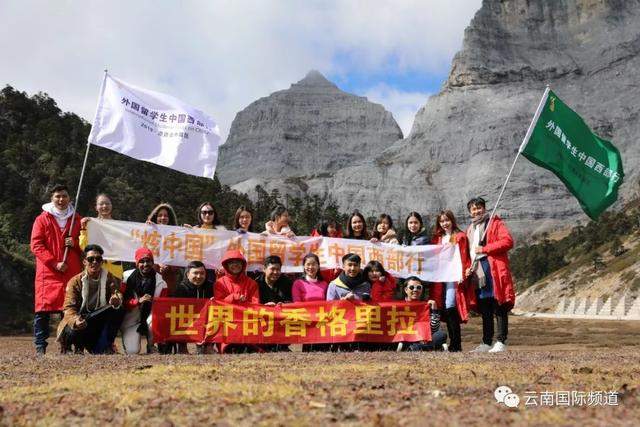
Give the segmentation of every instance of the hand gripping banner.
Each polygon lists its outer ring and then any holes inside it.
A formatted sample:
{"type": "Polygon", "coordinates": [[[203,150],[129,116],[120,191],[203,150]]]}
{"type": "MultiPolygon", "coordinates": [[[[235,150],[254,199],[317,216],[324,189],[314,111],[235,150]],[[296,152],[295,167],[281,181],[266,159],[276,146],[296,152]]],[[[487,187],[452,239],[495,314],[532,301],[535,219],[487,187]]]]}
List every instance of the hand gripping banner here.
{"type": "Polygon", "coordinates": [[[431,341],[429,306],[424,302],[390,302],[375,304],[346,301],[325,301],[284,304],[276,306],[252,305],[236,305],[212,300],[173,298],[158,298],[153,301],[152,314],[152,329],[155,343],[174,342],[243,344],[297,344],[353,342],[372,342],[379,343],[431,341]]]}

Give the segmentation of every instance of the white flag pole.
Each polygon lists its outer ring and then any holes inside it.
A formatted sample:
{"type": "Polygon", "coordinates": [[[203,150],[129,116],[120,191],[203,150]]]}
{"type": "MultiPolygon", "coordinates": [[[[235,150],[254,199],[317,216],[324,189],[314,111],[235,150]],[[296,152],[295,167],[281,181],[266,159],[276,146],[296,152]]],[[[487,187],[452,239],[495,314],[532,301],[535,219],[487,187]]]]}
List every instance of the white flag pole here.
{"type": "MultiPolygon", "coordinates": [[[[488,221],[480,240],[481,243],[485,238],[487,232],[495,215],[497,209],[518,159],[520,155],[526,146],[530,138],[534,128],[545,104],[550,90],[549,86],[547,85],[544,93],[535,112],[534,116],[525,135],[510,169],[496,201],[492,210],[488,221]]],[[[477,257],[475,254],[474,257],[471,268],[472,272],[474,270],[477,263],[477,257]]]]}
{"type": "MultiPolygon", "coordinates": [[[[92,141],[88,140],[82,167],[78,185],[75,199],[73,205],[73,211],[71,223],[69,230],[69,233],[67,237],[71,237],[76,217],[76,212],[82,184],[87,163],[91,142],[92,141]]],[[[105,68],[103,81],[101,86],[99,98],[92,126],[92,130],[96,125],[104,93],[108,72],[105,68]]],[[[67,257],[68,255],[69,247],[65,247],[65,251],[64,253],[62,262],[66,262],[67,257]]]]}

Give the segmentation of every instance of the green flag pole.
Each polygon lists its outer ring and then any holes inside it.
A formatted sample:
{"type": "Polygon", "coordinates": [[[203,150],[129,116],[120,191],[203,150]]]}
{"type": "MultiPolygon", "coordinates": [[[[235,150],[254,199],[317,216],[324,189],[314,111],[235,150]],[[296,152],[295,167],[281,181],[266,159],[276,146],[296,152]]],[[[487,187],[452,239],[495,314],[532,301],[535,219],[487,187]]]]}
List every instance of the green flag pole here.
{"type": "MultiPolygon", "coordinates": [[[[494,217],[497,209],[516,164],[519,157],[530,138],[536,123],[546,102],[550,89],[548,85],[547,85],[544,93],[536,110],[533,118],[530,124],[518,151],[509,171],[501,190],[492,210],[488,221],[480,240],[483,241],[494,217]]],[[[472,272],[475,268],[477,263],[477,258],[475,254],[474,257],[471,268],[472,272]]]]}

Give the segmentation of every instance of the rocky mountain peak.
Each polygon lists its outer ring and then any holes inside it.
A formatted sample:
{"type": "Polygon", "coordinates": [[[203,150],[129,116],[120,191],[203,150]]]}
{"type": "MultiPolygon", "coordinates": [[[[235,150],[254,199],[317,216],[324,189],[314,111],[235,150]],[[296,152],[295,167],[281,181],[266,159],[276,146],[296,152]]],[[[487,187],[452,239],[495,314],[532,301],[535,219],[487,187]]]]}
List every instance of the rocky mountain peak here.
{"type": "Polygon", "coordinates": [[[220,181],[239,190],[251,192],[259,184],[272,188],[279,188],[283,193],[305,191],[309,188],[306,183],[313,176],[332,176],[334,172],[348,165],[358,164],[367,159],[364,153],[382,151],[402,137],[402,132],[390,113],[379,104],[371,103],[365,98],[344,92],[317,71],[312,70],[304,78],[287,89],[276,92],[253,103],[237,114],[232,124],[227,142],[220,148],[217,170],[220,181]]]}
{"type": "MultiPolygon", "coordinates": [[[[485,0],[466,31],[462,50],[455,56],[449,77],[441,92],[431,97],[417,114],[410,135],[404,140],[396,122],[383,107],[343,92],[314,71],[287,90],[277,92],[250,105],[236,117],[227,143],[222,147],[218,169],[221,181],[246,192],[258,183],[286,194],[298,191],[332,195],[344,213],[358,207],[368,217],[384,212],[401,222],[412,209],[430,217],[442,209],[453,209],[461,224],[467,223],[466,201],[473,196],[484,196],[492,208],[547,83],[599,135],[612,141],[621,152],[626,176],[620,193],[623,199],[636,190],[640,169],[640,153],[637,149],[637,137],[640,133],[640,34],[640,0],[485,0]]],[[[498,211],[516,234],[521,236],[577,224],[587,218],[557,176],[522,159],[517,164],[498,211]]]]}
{"type": "Polygon", "coordinates": [[[336,85],[328,80],[323,74],[316,70],[310,70],[304,78],[296,83],[292,84],[291,88],[306,88],[310,87],[317,88],[323,88],[329,90],[334,89],[339,91],[336,85]]]}

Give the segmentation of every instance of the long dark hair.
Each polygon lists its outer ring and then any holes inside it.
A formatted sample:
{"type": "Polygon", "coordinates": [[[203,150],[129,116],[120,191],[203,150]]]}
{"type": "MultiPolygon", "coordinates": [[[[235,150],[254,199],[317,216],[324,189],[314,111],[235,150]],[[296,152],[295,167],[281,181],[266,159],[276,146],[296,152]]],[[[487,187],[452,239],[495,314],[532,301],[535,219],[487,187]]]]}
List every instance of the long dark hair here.
{"type": "Polygon", "coordinates": [[[409,230],[408,226],[408,222],[411,217],[414,217],[419,221],[420,225],[420,229],[417,234],[415,235],[420,234],[424,227],[424,223],[422,217],[418,212],[414,211],[411,211],[406,218],[405,223],[405,227],[407,235],[411,235],[412,234],[409,230]]]}
{"type": "Polygon", "coordinates": [[[248,212],[251,216],[251,222],[248,228],[248,232],[253,232],[254,214],[253,210],[248,207],[243,205],[239,207],[236,211],[234,218],[234,227],[233,225],[234,230],[240,229],[241,227],[239,223],[239,218],[242,212],[248,212]]]}
{"type": "Polygon", "coordinates": [[[443,236],[445,233],[444,229],[440,225],[440,218],[445,215],[452,223],[452,232],[462,232],[458,226],[454,215],[451,210],[441,210],[436,217],[434,229],[434,234],[437,236],[443,236]]]}
{"type": "Polygon", "coordinates": [[[177,225],[177,218],[174,210],[172,206],[168,203],[162,202],[155,207],[149,215],[148,218],[151,222],[157,224],[157,220],[158,212],[162,209],[167,210],[169,218],[169,225],[173,225],[173,226],[177,225]]]}
{"type": "Polygon", "coordinates": [[[340,235],[341,231],[341,227],[339,223],[336,221],[332,219],[326,219],[328,220],[323,220],[318,226],[316,230],[320,233],[320,235],[325,237],[329,237],[329,234],[328,229],[330,225],[334,226],[338,235],[340,235]]]}
{"type": "Polygon", "coordinates": [[[389,228],[390,230],[394,228],[393,225],[393,221],[390,215],[384,213],[380,215],[379,216],[375,223],[372,234],[372,237],[379,239],[383,236],[382,235],[377,229],[378,226],[383,220],[387,220],[389,224],[389,228]]]}
{"type": "Polygon", "coordinates": [[[365,267],[363,271],[363,274],[364,280],[369,281],[369,275],[368,277],[369,272],[374,271],[378,271],[380,272],[382,276],[386,277],[388,274],[381,263],[380,262],[376,260],[371,260],[365,267]]]}
{"type": "Polygon", "coordinates": [[[196,211],[196,214],[198,225],[202,227],[203,223],[201,215],[201,209],[206,206],[211,206],[212,209],[214,214],[214,218],[212,224],[214,227],[220,225],[221,223],[218,213],[214,205],[210,202],[207,201],[200,204],[196,211]]]}
{"type": "Polygon", "coordinates": [[[354,210],[348,219],[347,224],[346,237],[353,239],[359,239],[366,240],[368,235],[367,229],[367,225],[366,221],[364,217],[358,210],[354,210]],[[354,236],[354,232],[352,228],[352,219],[355,217],[359,217],[363,223],[363,228],[361,236],[354,236]]]}

